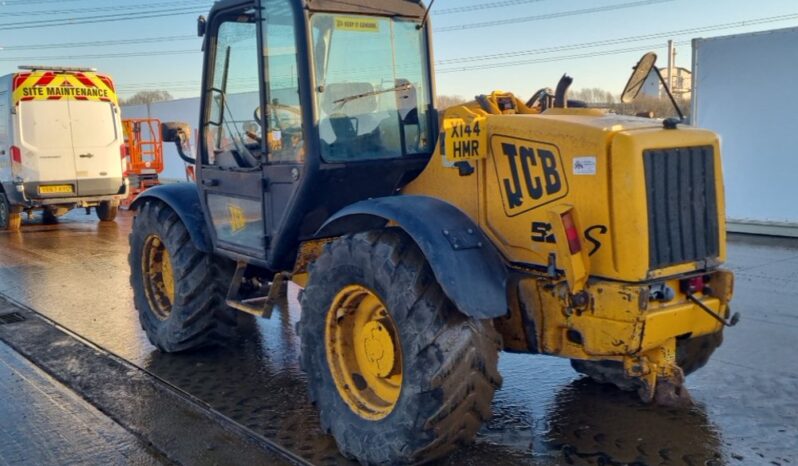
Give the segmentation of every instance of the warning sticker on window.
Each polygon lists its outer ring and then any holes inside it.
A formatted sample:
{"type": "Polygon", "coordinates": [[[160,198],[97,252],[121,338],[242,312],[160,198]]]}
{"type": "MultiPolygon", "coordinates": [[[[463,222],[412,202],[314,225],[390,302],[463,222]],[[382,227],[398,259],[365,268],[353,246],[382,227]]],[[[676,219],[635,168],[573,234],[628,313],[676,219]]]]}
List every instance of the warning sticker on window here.
{"type": "Polygon", "coordinates": [[[373,32],[371,33],[379,32],[379,23],[377,19],[338,16],[335,19],[335,30],[341,30],[359,32],[373,32]]]}
{"type": "Polygon", "coordinates": [[[597,164],[595,156],[589,156],[587,157],[577,157],[573,159],[573,175],[596,175],[597,169],[597,164]]]}

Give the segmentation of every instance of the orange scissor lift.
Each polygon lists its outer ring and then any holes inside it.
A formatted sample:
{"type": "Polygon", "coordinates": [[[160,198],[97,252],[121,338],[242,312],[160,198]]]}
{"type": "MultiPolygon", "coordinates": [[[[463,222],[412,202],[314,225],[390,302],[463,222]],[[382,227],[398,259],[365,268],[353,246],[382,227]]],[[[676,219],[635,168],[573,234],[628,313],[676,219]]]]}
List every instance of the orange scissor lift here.
{"type": "Polygon", "coordinates": [[[161,133],[161,122],[157,119],[145,118],[147,119],[122,119],[126,147],[125,162],[125,175],[129,180],[130,186],[128,198],[121,202],[121,206],[126,209],[141,192],[150,187],[160,184],[158,175],[163,171],[164,166],[161,133]]]}

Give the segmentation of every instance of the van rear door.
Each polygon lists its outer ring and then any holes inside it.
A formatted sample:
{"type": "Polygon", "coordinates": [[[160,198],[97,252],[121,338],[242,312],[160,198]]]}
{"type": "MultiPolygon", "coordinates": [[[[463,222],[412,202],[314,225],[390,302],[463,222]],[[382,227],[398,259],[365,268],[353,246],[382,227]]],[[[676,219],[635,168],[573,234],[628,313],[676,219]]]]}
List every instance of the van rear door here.
{"type": "Polygon", "coordinates": [[[19,123],[19,143],[21,151],[21,167],[17,175],[24,179],[38,184],[38,193],[44,195],[62,195],[76,192],[77,180],[73,146],[69,104],[67,100],[31,100],[20,102],[16,116],[19,123]]]}
{"type": "Polygon", "coordinates": [[[78,187],[78,195],[83,196],[117,194],[123,182],[122,162],[120,149],[123,143],[122,130],[119,117],[114,104],[110,102],[86,100],[69,100],[69,108],[72,130],[72,141],[75,157],[75,169],[78,187]]]}

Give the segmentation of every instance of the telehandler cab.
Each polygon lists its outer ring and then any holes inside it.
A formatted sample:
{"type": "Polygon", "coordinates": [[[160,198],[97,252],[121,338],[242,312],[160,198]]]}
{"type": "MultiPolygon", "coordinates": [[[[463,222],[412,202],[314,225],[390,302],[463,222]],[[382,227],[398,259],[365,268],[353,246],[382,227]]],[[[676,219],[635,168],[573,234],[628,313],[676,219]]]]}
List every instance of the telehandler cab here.
{"type": "MultiPolygon", "coordinates": [[[[152,344],[169,353],[217,343],[234,335],[240,311],[268,318],[287,280],[301,286],[301,365],[308,375],[310,396],[319,409],[322,427],[334,436],[342,453],[367,464],[415,463],[440,457],[471,438],[490,415],[491,400],[502,379],[497,370],[499,350],[569,357],[575,369],[601,381],[638,391],[643,400],[673,403],[686,399],[683,377],[703,366],[721,341],[724,324],[729,326],[733,275],[719,267],[726,257],[723,190],[718,137],[710,132],[663,121],[620,116],[567,101],[567,78],[553,95],[542,91],[527,104],[509,93],[495,92],[438,114],[434,107],[433,64],[425,6],[413,0],[223,0],[199,24],[205,54],[197,160],[182,152],[187,124],[164,124],[164,141],[176,141],[185,160],[196,165],[196,184],[163,185],[142,192],[132,207],[137,213],[130,239],[131,282],[141,322],[152,344]]],[[[632,97],[655,64],[651,55],[642,59],[626,91],[632,97]]]]}

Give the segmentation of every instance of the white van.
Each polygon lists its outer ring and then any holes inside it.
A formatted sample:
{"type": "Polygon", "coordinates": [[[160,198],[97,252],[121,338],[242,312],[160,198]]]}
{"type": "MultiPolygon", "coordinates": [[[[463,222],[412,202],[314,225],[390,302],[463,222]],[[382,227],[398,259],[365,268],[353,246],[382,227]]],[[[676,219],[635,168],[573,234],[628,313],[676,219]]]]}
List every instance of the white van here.
{"type": "Polygon", "coordinates": [[[127,187],[122,165],[125,148],[117,96],[111,78],[89,69],[51,67],[20,67],[20,72],[0,77],[0,229],[19,229],[22,213],[42,208],[45,222],[53,222],[59,216],[76,207],[94,208],[101,221],[114,221],[120,200],[126,197],[127,187]]]}

